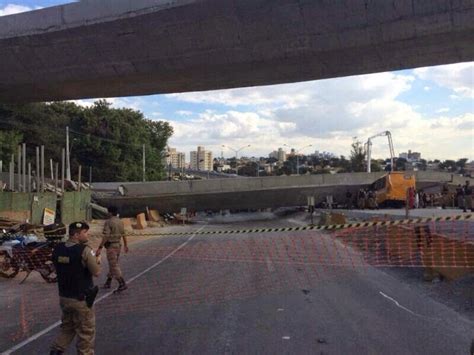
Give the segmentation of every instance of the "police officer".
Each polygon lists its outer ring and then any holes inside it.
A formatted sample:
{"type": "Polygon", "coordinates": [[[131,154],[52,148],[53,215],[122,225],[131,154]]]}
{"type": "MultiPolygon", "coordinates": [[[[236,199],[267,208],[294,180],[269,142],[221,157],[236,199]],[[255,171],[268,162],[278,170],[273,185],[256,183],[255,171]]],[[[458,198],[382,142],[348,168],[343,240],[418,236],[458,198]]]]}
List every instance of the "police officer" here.
{"type": "Polygon", "coordinates": [[[347,190],[345,195],[346,203],[346,208],[348,209],[352,209],[352,194],[350,190],[347,190]]]}
{"type": "Polygon", "coordinates": [[[366,204],[366,193],[364,189],[362,188],[360,189],[359,190],[357,200],[357,204],[359,209],[364,209],[366,204]]]}
{"type": "Polygon", "coordinates": [[[441,190],[442,197],[441,202],[442,208],[444,209],[448,206],[450,205],[450,201],[449,188],[448,183],[444,183],[441,190]]]}
{"type": "Polygon", "coordinates": [[[472,188],[470,185],[470,183],[468,180],[465,182],[464,189],[464,212],[466,212],[468,208],[469,209],[473,212],[474,212],[474,209],[472,201],[472,197],[473,193],[472,188]]]}
{"type": "Polygon", "coordinates": [[[128,253],[128,246],[123,223],[117,214],[117,209],[114,207],[109,208],[110,218],[104,223],[103,236],[102,241],[96,253],[99,256],[103,247],[106,247],[106,253],[109,266],[109,270],[105,284],[102,286],[105,288],[110,288],[113,277],[118,281],[119,285],[117,289],[113,292],[120,292],[128,288],[123,277],[119,264],[119,258],[122,246],[121,244],[122,238],[123,240],[125,253],[128,253]]]}
{"type": "Polygon", "coordinates": [[[89,355],[94,354],[95,328],[95,315],[92,304],[98,289],[93,285],[93,278],[99,275],[100,269],[93,249],[87,244],[89,227],[85,222],[76,222],[69,225],[69,238],[66,243],[61,243],[54,249],[52,260],[55,266],[58,278],[58,285],[62,315],[60,333],[52,345],[50,355],[62,354],[77,335],[77,353],[83,355],[89,355]]]}
{"type": "Polygon", "coordinates": [[[456,197],[457,207],[464,210],[464,198],[465,200],[464,193],[464,188],[460,183],[456,188],[456,197]]]}

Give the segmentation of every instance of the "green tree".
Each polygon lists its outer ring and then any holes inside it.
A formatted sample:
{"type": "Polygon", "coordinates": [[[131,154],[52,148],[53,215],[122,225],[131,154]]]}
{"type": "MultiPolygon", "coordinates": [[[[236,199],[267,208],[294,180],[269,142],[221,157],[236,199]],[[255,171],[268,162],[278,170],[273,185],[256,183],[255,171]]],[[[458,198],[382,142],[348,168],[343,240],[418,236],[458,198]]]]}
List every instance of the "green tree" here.
{"type": "MultiPolygon", "coordinates": [[[[57,162],[61,162],[61,152],[65,145],[65,138],[66,126],[70,127],[70,144],[72,176],[76,180],[79,164],[83,167],[84,177],[88,167],[93,167],[93,181],[140,181],[142,177],[142,151],[145,144],[146,156],[147,180],[160,180],[166,176],[163,165],[163,158],[168,139],[173,133],[172,128],[167,122],[147,120],[141,112],[130,109],[115,109],[105,100],[95,102],[91,107],[82,107],[70,102],[40,103],[21,105],[0,105],[0,122],[2,126],[1,133],[14,132],[21,132],[24,141],[27,145],[27,155],[32,162],[35,158],[35,146],[44,145],[46,160],[52,159],[57,162]]],[[[8,150],[2,147],[2,154],[8,150]]]]}
{"type": "Polygon", "coordinates": [[[407,159],[403,158],[396,158],[395,163],[395,169],[393,170],[400,171],[405,171],[406,169],[407,159]]]}
{"type": "Polygon", "coordinates": [[[468,158],[462,158],[458,160],[457,159],[456,164],[455,162],[456,166],[459,170],[460,173],[463,174],[465,173],[465,167],[468,160],[468,158]]]}
{"type": "Polygon", "coordinates": [[[455,161],[453,160],[445,160],[439,164],[440,169],[449,171],[450,172],[454,172],[457,170],[457,166],[455,161]]]}
{"type": "Polygon", "coordinates": [[[374,172],[379,172],[383,170],[381,165],[379,161],[375,160],[374,159],[371,163],[371,171],[374,172]]]}
{"type": "Polygon", "coordinates": [[[360,141],[354,141],[351,146],[352,148],[350,158],[351,166],[351,170],[354,172],[361,172],[365,171],[365,167],[366,153],[362,144],[360,141]]]}
{"type": "Polygon", "coordinates": [[[18,145],[23,142],[23,136],[20,132],[16,131],[0,131],[0,159],[3,163],[4,166],[3,170],[7,170],[7,163],[11,161],[12,154],[16,155],[15,156],[14,160],[17,160],[16,156],[17,150],[18,145]]]}
{"type": "Polygon", "coordinates": [[[417,166],[419,170],[426,171],[427,167],[427,163],[428,164],[426,160],[424,159],[420,159],[419,163],[417,163],[417,166]]]}

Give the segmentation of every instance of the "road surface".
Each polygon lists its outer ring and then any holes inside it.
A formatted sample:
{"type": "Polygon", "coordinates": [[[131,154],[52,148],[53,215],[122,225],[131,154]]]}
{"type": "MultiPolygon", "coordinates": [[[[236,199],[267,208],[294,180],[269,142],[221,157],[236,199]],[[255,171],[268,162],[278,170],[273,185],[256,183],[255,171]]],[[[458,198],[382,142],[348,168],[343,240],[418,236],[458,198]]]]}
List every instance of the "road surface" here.
{"type": "MultiPolygon", "coordinates": [[[[386,354],[467,354],[474,332],[474,322],[443,304],[423,295],[415,288],[380,269],[361,263],[357,253],[333,238],[332,234],[305,232],[273,234],[265,233],[230,235],[194,235],[194,231],[200,230],[248,228],[252,226],[298,225],[306,223],[296,217],[287,219],[219,225],[206,224],[181,227],[166,227],[172,230],[190,230],[187,236],[147,238],[134,243],[131,253],[122,258],[124,275],[131,281],[129,290],[119,295],[111,295],[101,290],[101,299],[96,305],[97,327],[96,354],[386,354]]],[[[0,320],[0,352],[21,345],[13,354],[45,354],[59,329],[46,330],[60,318],[55,285],[48,285],[33,276],[22,285],[18,285],[18,280],[0,281],[2,316],[0,320]]],[[[76,353],[72,345],[69,354],[76,353]]]]}

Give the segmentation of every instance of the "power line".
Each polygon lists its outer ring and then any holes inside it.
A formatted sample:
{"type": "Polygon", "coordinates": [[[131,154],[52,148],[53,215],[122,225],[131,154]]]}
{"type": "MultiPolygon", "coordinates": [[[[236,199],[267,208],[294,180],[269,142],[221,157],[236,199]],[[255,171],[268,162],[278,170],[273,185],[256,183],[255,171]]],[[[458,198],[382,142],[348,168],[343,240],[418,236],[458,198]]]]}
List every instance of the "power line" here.
{"type": "MultiPolygon", "coordinates": [[[[107,138],[101,137],[88,133],[84,133],[69,129],[70,132],[80,136],[87,137],[92,137],[99,140],[114,143],[120,145],[128,146],[136,148],[142,148],[142,144],[138,144],[126,143],[118,140],[107,138]]],[[[16,128],[20,128],[26,130],[32,130],[32,125],[21,122],[16,121],[12,121],[0,118],[0,121],[16,128]]],[[[40,126],[36,124],[35,126],[39,128],[40,126]]]]}
{"type": "Polygon", "coordinates": [[[115,143],[121,145],[129,146],[137,148],[142,148],[142,144],[137,144],[127,143],[120,141],[108,138],[100,137],[92,134],[86,133],[78,132],[74,130],[69,129],[69,132],[80,136],[87,137],[87,138],[92,137],[96,139],[104,141],[109,142],[115,143]]]}

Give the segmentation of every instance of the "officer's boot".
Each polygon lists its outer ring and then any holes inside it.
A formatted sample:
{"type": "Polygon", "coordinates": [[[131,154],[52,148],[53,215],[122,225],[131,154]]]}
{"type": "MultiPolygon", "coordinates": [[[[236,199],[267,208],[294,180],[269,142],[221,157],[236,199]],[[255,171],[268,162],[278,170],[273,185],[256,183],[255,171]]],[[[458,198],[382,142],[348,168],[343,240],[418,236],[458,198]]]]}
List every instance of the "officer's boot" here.
{"type": "Polygon", "coordinates": [[[102,288],[107,289],[111,288],[112,277],[111,279],[111,277],[107,277],[107,278],[103,286],[102,287],[102,288]]]}
{"type": "Polygon", "coordinates": [[[120,277],[118,280],[119,284],[118,288],[113,292],[120,292],[125,290],[129,287],[126,284],[124,279],[122,278],[124,277],[120,277]]]}
{"type": "Polygon", "coordinates": [[[59,350],[53,349],[52,349],[49,354],[52,355],[63,355],[64,353],[64,352],[59,350]]]}

